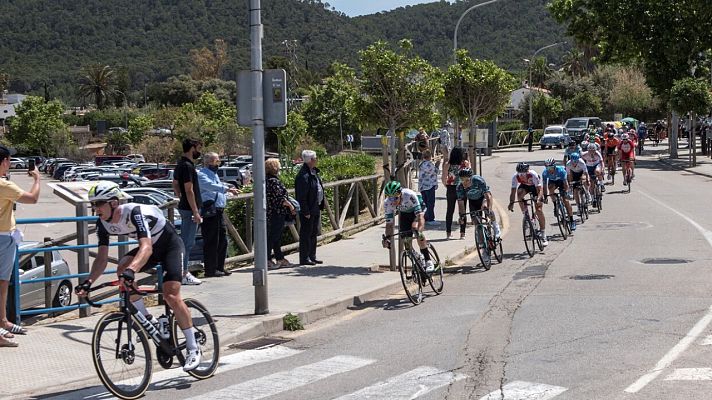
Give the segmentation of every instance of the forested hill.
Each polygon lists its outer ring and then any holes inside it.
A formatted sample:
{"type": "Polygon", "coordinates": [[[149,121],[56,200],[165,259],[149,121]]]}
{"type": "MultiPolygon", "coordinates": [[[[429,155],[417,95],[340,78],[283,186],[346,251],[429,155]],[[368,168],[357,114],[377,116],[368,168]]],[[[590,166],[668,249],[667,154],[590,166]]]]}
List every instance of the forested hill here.
{"type": "MultiPolygon", "coordinates": [[[[234,79],[236,71],[247,66],[249,58],[249,41],[247,1],[223,0],[5,0],[0,11],[0,72],[8,72],[12,81],[11,89],[19,91],[36,90],[46,82],[55,87],[74,85],[77,81],[81,67],[96,63],[129,68],[133,88],[141,88],[146,81],[161,81],[169,76],[190,72],[189,51],[194,48],[211,47],[214,40],[220,38],[228,42],[230,63],[223,71],[224,79],[234,79]]],[[[443,66],[451,61],[453,29],[461,13],[476,2],[462,1],[452,4],[445,1],[402,8],[389,12],[353,18],[330,10],[317,0],[262,0],[265,60],[273,56],[286,56],[284,40],[296,43],[296,63],[301,67],[321,74],[334,60],[356,65],[358,51],[376,40],[382,39],[394,42],[402,38],[412,38],[416,51],[436,65],[443,66]]],[[[564,39],[564,29],[555,23],[546,10],[546,0],[504,0],[475,10],[464,19],[459,32],[459,47],[467,48],[477,57],[492,59],[506,68],[521,69],[521,58],[529,56],[536,48],[564,39]]],[[[551,53],[553,57],[561,54],[561,49],[551,53]]]]}

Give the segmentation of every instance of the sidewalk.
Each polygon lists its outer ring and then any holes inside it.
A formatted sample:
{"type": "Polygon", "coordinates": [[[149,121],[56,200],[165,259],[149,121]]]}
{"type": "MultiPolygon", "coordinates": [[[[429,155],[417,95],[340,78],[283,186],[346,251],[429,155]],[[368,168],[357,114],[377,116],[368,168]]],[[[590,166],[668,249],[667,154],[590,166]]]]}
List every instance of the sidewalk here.
{"type": "Polygon", "coordinates": [[[669,157],[668,144],[666,139],[657,146],[645,146],[644,155],[637,157],[644,160],[654,160],[659,162],[667,168],[677,169],[691,174],[700,175],[712,178],[712,158],[701,154],[700,143],[697,143],[696,166],[691,168],[689,160],[689,151],[686,147],[687,143],[684,140],[679,142],[678,158],[674,159],[669,157]]]}
{"type": "MultiPolygon", "coordinates": [[[[344,239],[321,246],[317,250],[318,258],[325,261],[324,265],[274,270],[268,273],[269,315],[254,316],[254,289],[252,285],[252,268],[240,268],[228,277],[205,279],[201,286],[183,286],[183,296],[199,299],[209,310],[216,320],[222,347],[282,331],[282,316],[289,312],[298,314],[305,325],[346,310],[351,306],[385,298],[390,294],[402,292],[399,274],[376,266],[389,264],[388,252],[381,248],[381,236],[384,230],[382,224],[344,239]]],[[[95,309],[97,313],[87,318],[28,326],[28,336],[15,336],[21,346],[14,348],[0,349],[3,367],[0,397],[26,398],[31,394],[38,394],[92,385],[100,385],[90,355],[90,345],[94,326],[104,311],[95,309]]],[[[442,262],[453,261],[465,254],[466,241],[456,240],[445,241],[444,219],[446,208],[445,189],[441,184],[437,192],[436,219],[441,222],[440,227],[428,227],[428,238],[435,244],[442,262]]],[[[485,171],[496,168],[490,156],[484,159],[485,171]]],[[[286,258],[296,262],[298,256],[294,253],[286,258]]],[[[457,237],[458,228],[456,223],[453,228],[457,237]]]]}

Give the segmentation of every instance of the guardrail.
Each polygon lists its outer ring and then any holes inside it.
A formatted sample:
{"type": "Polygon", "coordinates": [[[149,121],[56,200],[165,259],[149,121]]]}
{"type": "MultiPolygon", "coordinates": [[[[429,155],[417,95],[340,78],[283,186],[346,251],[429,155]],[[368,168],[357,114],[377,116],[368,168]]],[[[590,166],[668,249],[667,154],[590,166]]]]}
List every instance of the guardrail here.
{"type": "MultiPolygon", "coordinates": [[[[51,282],[76,278],[78,283],[80,278],[88,276],[90,272],[80,272],[76,274],[58,275],[52,275],[52,252],[66,250],[77,251],[80,259],[86,254],[88,259],[88,252],[90,248],[99,248],[98,244],[81,243],[76,245],[58,246],[53,246],[51,241],[38,244],[38,247],[18,249],[14,263],[12,292],[13,294],[15,323],[20,324],[22,316],[44,314],[89,308],[88,304],[81,302],[72,305],[59,307],[52,307],[51,282]],[[20,268],[20,259],[23,254],[45,253],[44,260],[44,277],[28,280],[21,280],[20,268]],[[22,310],[21,301],[21,284],[35,284],[44,282],[45,298],[45,308],[22,310]],[[41,247],[48,245],[50,247],[41,247]]],[[[92,216],[77,217],[44,218],[32,219],[16,219],[16,224],[20,225],[50,223],[75,222],[84,226],[90,222],[94,222],[99,218],[92,216]]],[[[139,243],[135,241],[121,241],[108,244],[112,247],[126,246],[139,243]]],[[[99,304],[105,304],[121,300],[117,297],[97,302],[99,304]]],[[[116,270],[104,271],[104,275],[116,273],[116,270]]]]}
{"type": "MultiPolygon", "coordinates": [[[[527,140],[528,132],[527,130],[514,130],[512,131],[497,131],[497,144],[495,148],[499,149],[504,148],[519,147],[528,146],[527,140]]],[[[538,145],[538,138],[540,138],[543,133],[542,129],[534,130],[534,136],[533,145],[538,145]]]]}

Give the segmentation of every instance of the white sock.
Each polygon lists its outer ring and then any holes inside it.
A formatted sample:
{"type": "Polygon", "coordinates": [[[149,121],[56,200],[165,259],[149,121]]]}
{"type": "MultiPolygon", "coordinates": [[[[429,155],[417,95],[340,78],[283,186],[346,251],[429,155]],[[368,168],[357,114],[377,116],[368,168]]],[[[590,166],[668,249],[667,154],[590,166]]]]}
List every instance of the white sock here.
{"type": "Polygon", "coordinates": [[[496,221],[493,221],[492,223],[495,234],[497,237],[501,233],[499,225],[496,221]]]}
{"type": "Polygon", "coordinates": [[[190,327],[186,329],[182,329],[183,332],[186,339],[186,346],[187,350],[196,350],[198,349],[197,344],[195,339],[195,335],[193,331],[193,327],[190,327]]]}
{"type": "Polygon", "coordinates": [[[137,310],[141,313],[148,318],[150,314],[147,309],[144,302],[143,297],[138,300],[131,303],[137,308],[137,310]]]}

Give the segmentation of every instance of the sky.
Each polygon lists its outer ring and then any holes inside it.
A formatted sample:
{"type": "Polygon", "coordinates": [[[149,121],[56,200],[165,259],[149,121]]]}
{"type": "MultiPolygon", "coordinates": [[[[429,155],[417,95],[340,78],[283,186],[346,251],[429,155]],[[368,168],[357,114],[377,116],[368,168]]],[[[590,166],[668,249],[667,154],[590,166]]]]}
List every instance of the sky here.
{"type": "Polygon", "coordinates": [[[390,10],[408,5],[412,5],[437,1],[438,0],[322,0],[322,2],[327,2],[339,11],[343,12],[349,16],[354,16],[377,13],[377,12],[390,10]]]}

